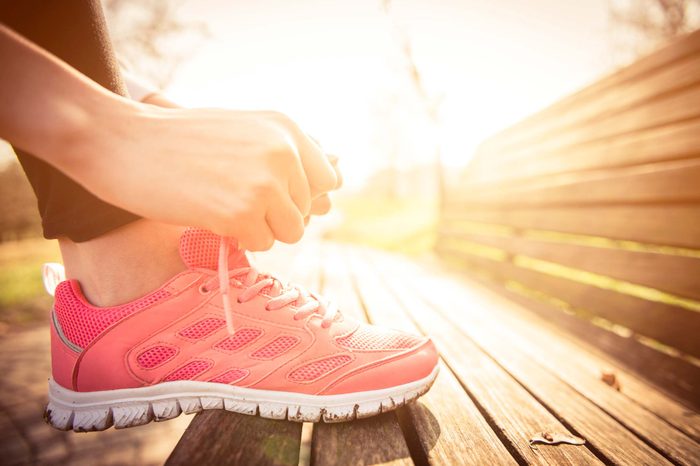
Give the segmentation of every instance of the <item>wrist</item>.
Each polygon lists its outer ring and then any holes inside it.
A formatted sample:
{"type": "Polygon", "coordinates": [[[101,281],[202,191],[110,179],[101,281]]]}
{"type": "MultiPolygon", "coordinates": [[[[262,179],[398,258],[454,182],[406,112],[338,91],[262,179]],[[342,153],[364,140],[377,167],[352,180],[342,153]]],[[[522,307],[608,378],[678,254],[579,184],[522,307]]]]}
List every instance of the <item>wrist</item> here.
{"type": "Polygon", "coordinates": [[[120,163],[117,157],[125,152],[120,149],[129,136],[129,129],[138,126],[136,122],[145,110],[142,105],[106,91],[76,105],[66,113],[65,126],[54,143],[54,147],[62,154],[55,164],[62,170],[79,181],[96,178],[109,164],[120,163]]]}

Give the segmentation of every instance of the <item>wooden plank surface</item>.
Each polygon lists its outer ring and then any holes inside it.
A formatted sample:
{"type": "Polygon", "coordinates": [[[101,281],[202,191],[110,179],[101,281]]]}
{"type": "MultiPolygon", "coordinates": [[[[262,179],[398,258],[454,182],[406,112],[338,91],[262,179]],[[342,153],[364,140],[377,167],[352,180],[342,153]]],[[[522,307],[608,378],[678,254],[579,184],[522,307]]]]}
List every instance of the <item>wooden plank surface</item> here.
{"type": "MultiPolygon", "coordinates": [[[[571,284],[572,292],[568,297],[572,302],[566,300],[559,296],[548,295],[531,286],[524,293],[513,291],[512,284],[532,283],[530,276],[538,273],[515,267],[509,262],[499,262],[475,256],[464,256],[460,267],[466,272],[475,276],[487,275],[489,280],[496,283],[495,289],[559,325],[578,337],[592,342],[631,368],[640,371],[642,376],[695,406],[700,398],[700,368],[682,359],[664,353],[654,347],[642,344],[638,338],[638,334],[611,327],[608,323],[593,321],[596,315],[586,309],[590,305],[585,296],[589,288],[582,284],[578,293],[576,284],[571,284]]],[[[453,261],[455,256],[449,255],[449,259],[453,261]]],[[[451,254],[448,250],[443,253],[451,254]]]]}
{"type": "Polygon", "coordinates": [[[299,446],[302,423],[267,419],[220,410],[203,411],[194,418],[168,459],[165,465],[172,466],[187,466],[203,464],[240,464],[282,466],[297,466],[299,459],[299,446]]]}
{"type": "MultiPolygon", "coordinates": [[[[375,464],[410,465],[414,464],[407,444],[397,418],[396,412],[388,412],[372,418],[345,423],[332,424],[320,423],[314,425],[311,449],[311,462],[314,466],[333,465],[368,465],[375,464]]],[[[364,321],[366,320],[362,306],[347,276],[346,265],[329,254],[324,246],[321,253],[322,288],[321,292],[338,304],[342,312],[364,321]]]]}
{"type": "Polygon", "coordinates": [[[526,163],[510,164],[507,170],[500,170],[498,157],[494,156],[489,165],[484,162],[473,162],[463,176],[464,180],[475,185],[562,173],[588,170],[612,168],[691,158],[698,156],[697,135],[700,131],[700,118],[671,125],[632,132],[599,141],[568,148],[564,151],[557,150],[533,152],[526,163]]]}
{"type": "MultiPolygon", "coordinates": [[[[430,464],[486,464],[495,465],[515,464],[515,461],[448,367],[441,362],[440,374],[430,391],[416,402],[400,409],[407,411],[405,423],[410,425],[404,428],[415,431],[417,446],[420,450],[419,456],[426,459],[430,464]]],[[[406,318],[394,297],[377,283],[364,280],[357,291],[372,323],[416,334],[418,329],[406,318]]],[[[346,272],[344,280],[357,282],[357,270],[354,277],[350,276],[351,260],[336,247],[331,249],[333,255],[327,258],[329,262],[342,264],[346,272]]]]}
{"type": "MultiPolygon", "coordinates": [[[[436,287],[440,282],[413,273],[415,269],[406,267],[385,267],[383,272],[391,275],[393,285],[399,281],[398,273],[411,275],[400,289],[403,296],[413,292],[426,294],[421,297],[440,311],[440,317],[416,311],[411,314],[421,325],[440,331],[444,328],[457,327],[476,342],[525,386],[539,400],[546,404],[550,410],[556,413],[591,443],[600,452],[615,462],[626,464],[662,461],[659,457],[652,461],[648,455],[653,455],[657,452],[627,430],[628,424],[620,424],[569,385],[562,382],[558,377],[541,367],[536,361],[547,356],[538,351],[539,357],[531,357],[510,343],[507,333],[502,333],[509,323],[483,318],[479,315],[488,315],[485,309],[471,310],[469,302],[461,303],[459,297],[452,294],[441,293],[445,288],[436,287]],[[440,320],[445,320],[444,324],[435,324],[440,320]]],[[[643,416],[635,420],[637,427],[649,422],[659,421],[657,428],[665,427],[665,431],[654,431],[654,438],[646,439],[657,447],[663,443],[664,455],[683,464],[693,464],[699,451],[694,442],[643,409],[626,413],[628,421],[638,415],[643,416]]],[[[631,407],[640,406],[631,404],[625,397],[619,397],[631,407]]]]}
{"type": "Polygon", "coordinates": [[[442,224],[447,228],[459,228],[459,220],[511,226],[516,228],[545,230],[586,235],[652,244],[700,249],[700,205],[605,206],[582,207],[577,209],[561,208],[532,208],[510,209],[501,208],[481,209],[463,209],[459,205],[447,204],[442,224]]]}
{"type": "Polygon", "coordinates": [[[451,194],[451,201],[462,203],[465,207],[492,206],[496,204],[524,207],[528,206],[537,207],[565,206],[576,208],[581,206],[604,205],[700,203],[700,158],[697,158],[619,168],[549,175],[517,181],[499,181],[485,185],[481,184],[469,185],[451,194]]]}
{"type": "MultiPolygon", "coordinates": [[[[469,321],[480,320],[508,322],[508,339],[570,384],[574,386],[608,412],[617,413],[617,418],[624,418],[630,407],[617,401],[617,395],[625,397],[686,434],[696,442],[700,441],[700,414],[665,396],[654,387],[644,382],[592,345],[578,343],[548,320],[540,318],[501,294],[492,292],[481,284],[464,276],[449,277],[432,266],[425,271],[441,281],[443,292],[478,304],[469,310],[469,321]],[[600,377],[603,371],[613,372],[621,385],[619,392],[603,382],[600,377]],[[487,320],[482,312],[475,315],[472,309],[489,309],[487,320]],[[541,354],[548,354],[542,359],[541,354]]],[[[650,427],[661,430],[653,419],[644,423],[643,428],[650,427]]]]}
{"type": "MultiPolygon", "coordinates": [[[[536,434],[544,431],[561,434],[572,434],[567,428],[491,358],[469,340],[456,333],[453,328],[440,326],[440,332],[431,331],[434,340],[450,369],[480,407],[480,411],[488,415],[491,423],[510,446],[512,452],[521,463],[534,464],[590,464],[598,462],[594,454],[585,447],[569,445],[530,447],[529,440],[536,434]]],[[[381,283],[375,272],[364,263],[354,261],[359,289],[366,289],[374,282],[381,283]]],[[[406,303],[401,299],[397,299],[404,310],[406,303]]],[[[430,314],[424,314],[426,318],[431,319],[430,314]]]]}
{"type": "MultiPolygon", "coordinates": [[[[480,261],[479,265],[493,271],[506,280],[514,280],[530,288],[565,301],[574,307],[587,311],[612,323],[620,325],[642,335],[659,341],[693,356],[700,356],[700,342],[697,337],[700,332],[700,312],[690,310],[625,294],[609,289],[598,288],[590,283],[575,281],[574,277],[569,278],[552,275],[517,265],[510,261],[480,261]]],[[[452,257],[472,260],[473,255],[464,252],[457,248],[458,242],[450,242],[440,246],[442,253],[449,253],[452,257]]],[[[516,257],[516,261],[527,263],[523,259],[516,257]]]]}
{"type": "Polygon", "coordinates": [[[666,95],[700,83],[700,53],[686,57],[639,79],[620,84],[613,88],[609,87],[601,91],[583,96],[567,104],[568,108],[550,113],[548,117],[539,119],[537,124],[529,124],[513,134],[496,136],[497,143],[492,149],[504,154],[511,148],[538,143],[554,134],[568,130],[594,120],[600,120],[612,117],[616,114],[634,107],[645,104],[661,95],[666,95]]]}
{"type": "MultiPolygon", "coordinates": [[[[516,329],[519,337],[531,342],[537,341],[542,350],[553,357],[538,359],[544,363],[551,363],[551,369],[565,375],[571,370],[578,375],[597,379],[604,369],[616,373],[624,385],[620,393],[693,438],[700,442],[700,414],[675,400],[665,395],[656,387],[645,382],[614,359],[604,349],[594,346],[594,338],[572,339],[571,335],[554,322],[550,313],[541,318],[528,307],[529,302],[523,296],[512,293],[493,282],[478,279],[462,270],[457,273],[447,271],[443,263],[423,263],[427,273],[434,274],[444,280],[446,287],[455,281],[461,293],[468,293],[478,296],[468,298],[485,302],[481,306],[490,310],[488,315],[496,319],[505,319],[516,329]],[[568,358],[561,355],[577,354],[577,358],[568,358]],[[516,302],[526,303],[524,307],[516,302]]],[[[561,311],[553,311],[563,315],[561,311]]]]}
{"type": "Polygon", "coordinates": [[[509,168],[517,166],[516,162],[523,162],[539,153],[557,151],[563,154],[569,149],[576,146],[601,141],[621,135],[680,123],[700,116],[700,85],[657,99],[646,104],[620,113],[606,119],[596,120],[553,135],[545,140],[532,144],[515,147],[507,152],[489,151],[479,149],[470,167],[477,173],[482,174],[496,170],[500,172],[507,172],[509,168]]]}
{"type": "MultiPolygon", "coordinates": [[[[499,361],[505,361],[517,354],[518,358],[523,355],[538,363],[605,411],[630,430],[673,460],[687,464],[694,464],[700,460],[700,447],[691,435],[686,435],[628,397],[614,390],[600,381],[600,371],[582,371],[580,366],[576,368],[576,361],[586,357],[587,353],[584,348],[569,347],[571,351],[562,351],[566,346],[556,345],[557,339],[540,330],[538,338],[534,340],[523,335],[522,319],[518,320],[518,314],[512,312],[514,305],[506,300],[497,296],[485,296],[473,288],[467,289],[463,283],[451,282],[431,270],[428,274],[421,275],[408,271],[428,286],[422,288],[412,287],[417,290],[430,289],[430,300],[444,311],[450,308],[453,301],[470,302],[473,306],[465,306],[457,319],[452,312],[443,315],[457,327],[483,344],[485,349],[498,357],[499,361]],[[490,333],[509,343],[507,350],[487,337],[490,333]]],[[[700,421],[697,417],[693,423],[682,422],[678,425],[691,426],[690,432],[697,432],[700,421]]],[[[638,395],[645,397],[650,396],[655,389],[648,387],[638,395]]]]}
{"type": "MultiPolygon", "coordinates": [[[[611,89],[618,89],[633,86],[637,83],[652,80],[666,69],[672,69],[689,58],[697,56],[700,52],[700,34],[695,32],[634,63],[554,104],[505,130],[486,142],[485,147],[493,151],[501,151],[512,145],[520,145],[527,140],[527,136],[536,128],[557,117],[580,108],[582,103],[589,101],[595,101],[597,97],[609,93],[611,89]]],[[[666,85],[674,86],[673,81],[666,85]]]]}
{"type": "MultiPolygon", "coordinates": [[[[454,241],[457,246],[462,241],[497,248],[511,255],[522,255],[552,262],[660,290],[681,297],[700,299],[700,253],[697,258],[659,253],[570,244],[562,242],[532,239],[525,237],[512,236],[508,237],[482,234],[466,233],[456,230],[444,230],[440,233],[446,240],[454,241]]],[[[692,323],[696,318],[700,327],[700,313],[696,312],[687,317],[689,325],[693,327],[692,323]]],[[[680,312],[681,316],[685,316],[685,312],[680,312]]]]}

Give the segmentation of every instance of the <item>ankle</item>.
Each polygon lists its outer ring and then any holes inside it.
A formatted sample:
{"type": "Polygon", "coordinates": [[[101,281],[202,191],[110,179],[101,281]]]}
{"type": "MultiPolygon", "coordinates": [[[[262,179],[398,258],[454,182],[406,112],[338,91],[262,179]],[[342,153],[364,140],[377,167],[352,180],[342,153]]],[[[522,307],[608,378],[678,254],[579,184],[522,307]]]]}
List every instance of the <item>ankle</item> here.
{"type": "Polygon", "coordinates": [[[64,238],[59,241],[67,278],[78,280],[85,296],[92,305],[103,307],[123,304],[138,298],[157,288],[170,278],[186,268],[178,254],[178,244],[183,228],[146,220],[140,220],[119,228],[97,238],[84,242],[76,243],[64,238]]]}

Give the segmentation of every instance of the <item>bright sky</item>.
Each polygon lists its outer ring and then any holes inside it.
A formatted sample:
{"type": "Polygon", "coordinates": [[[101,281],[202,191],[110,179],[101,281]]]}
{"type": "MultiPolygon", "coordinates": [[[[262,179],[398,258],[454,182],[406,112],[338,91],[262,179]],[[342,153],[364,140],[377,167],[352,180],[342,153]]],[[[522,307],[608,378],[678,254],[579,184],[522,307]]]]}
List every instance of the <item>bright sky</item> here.
{"type": "Polygon", "coordinates": [[[440,128],[435,132],[426,120],[408,78],[395,31],[381,8],[381,0],[259,0],[255,1],[187,0],[181,8],[182,17],[207,22],[212,35],[177,72],[166,93],[181,105],[280,110],[297,120],[304,129],[321,141],[325,149],[342,157],[347,184],[358,186],[371,172],[388,164],[392,152],[402,165],[430,162],[437,137],[442,147],[444,161],[451,165],[464,165],[482,139],[589,83],[609,70],[613,62],[607,0],[570,1],[554,0],[438,0],[394,0],[393,20],[411,40],[415,59],[430,95],[443,97],[440,128]]]}
{"type": "MultiPolygon", "coordinates": [[[[280,110],[290,115],[333,152],[341,156],[350,184],[357,184],[372,171],[388,163],[388,154],[394,147],[403,165],[430,161],[435,134],[421,115],[420,107],[410,87],[395,33],[381,8],[380,0],[266,0],[251,2],[233,2],[225,0],[200,0],[187,3],[182,7],[182,16],[207,22],[213,35],[177,73],[166,94],[183,105],[280,110]]],[[[464,166],[478,143],[486,137],[591,82],[609,70],[612,62],[607,0],[572,1],[550,0],[433,1],[423,0],[395,0],[392,17],[412,42],[415,58],[430,94],[443,97],[439,137],[446,163],[464,166]]]]}

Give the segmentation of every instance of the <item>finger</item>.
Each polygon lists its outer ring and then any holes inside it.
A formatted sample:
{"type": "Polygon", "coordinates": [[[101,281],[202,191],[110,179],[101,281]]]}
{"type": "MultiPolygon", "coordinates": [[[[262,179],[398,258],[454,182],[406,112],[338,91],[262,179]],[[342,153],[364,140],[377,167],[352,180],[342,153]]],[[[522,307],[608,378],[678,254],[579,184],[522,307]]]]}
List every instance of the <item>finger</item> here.
{"type": "Polygon", "coordinates": [[[331,202],[330,197],[326,194],[325,194],[313,200],[311,206],[311,215],[324,215],[328,213],[331,208],[331,202]]]}
{"type": "Polygon", "coordinates": [[[336,180],[336,185],[334,189],[336,190],[341,188],[343,184],[343,178],[338,166],[339,158],[338,156],[331,154],[326,154],[329,161],[335,172],[337,181],[336,180]]]}
{"type": "Polygon", "coordinates": [[[294,124],[293,132],[303,167],[309,183],[312,198],[317,197],[319,194],[327,192],[335,188],[337,181],[335,171],[330,162],[320,147],[302,132],[294,124]]]}
{"type": "Polygon", "coordinates": [[[288,188],[291,198],[301,214],[305,216],[309,214],[311,207],[311,192],[308,180],[301,162],[298,158],[295,158],[295,164],[292,168],[292,172],[289,177],[288,188]]]}
{"type": "Polygon", "coordinates": [[[294,243],[298,241],[302,238],[304,231],[304,224],[303,217],[290,197],[283,195],[273,201],[266,215],[266,221],[273,234],[276,239],[285,243],[294,243]]]}
{"type": "Polygon", "coordinates": [[[264,216],[252,221],[245,221],[239,226],[238,231],[234,236],[238,241],[241,248],[253,251],[264,251],[268,250],[273,246],[275,237],[267,223],[264,216]]]}

